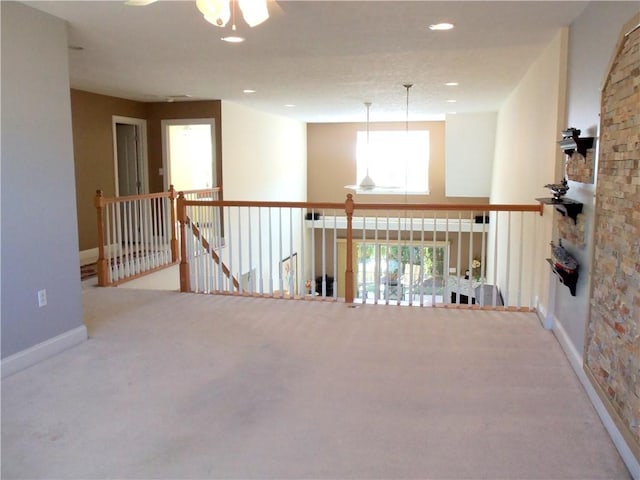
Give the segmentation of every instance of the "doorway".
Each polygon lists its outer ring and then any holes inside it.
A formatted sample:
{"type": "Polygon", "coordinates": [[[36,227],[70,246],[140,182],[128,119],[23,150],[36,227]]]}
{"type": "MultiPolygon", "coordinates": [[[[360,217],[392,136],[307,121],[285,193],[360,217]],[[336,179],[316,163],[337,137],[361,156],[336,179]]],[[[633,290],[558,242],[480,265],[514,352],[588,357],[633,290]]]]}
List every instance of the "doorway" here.
{"type": "Polygon", "coordinates": [[[163,163],[165,183],[165,190],[171,185],[178,191],[207,189],[218,186],[216,166],[215,119],[202,119],[162,120],[163,142],[163,163]]]}
{"type": "Polygon", "coordinates": [[[148,193],[148,180],[146,150],[146,121],[141,119],[112,116],[114,152],[115,196],[127,196],[148,193]]]}

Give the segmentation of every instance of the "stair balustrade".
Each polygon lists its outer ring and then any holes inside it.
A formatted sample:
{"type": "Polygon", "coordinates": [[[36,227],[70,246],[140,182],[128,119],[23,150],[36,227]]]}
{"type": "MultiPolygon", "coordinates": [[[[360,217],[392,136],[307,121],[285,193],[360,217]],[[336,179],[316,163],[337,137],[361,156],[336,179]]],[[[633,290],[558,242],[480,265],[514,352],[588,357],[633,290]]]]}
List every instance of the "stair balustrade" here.
{"type": "Polygon", "coordinates": [[[538,259],[544,260],[537,217],[543,213],[541,205],[437,204],[374,204],[356,203],[351,195],[342,203],[292,202],[264,202],[203,200],[179,194],[177,201],[177,217],[180,228],[180,273],[181,291],[294,299],[332,300],[344,299],[345,303],[430,306],[465,308],[532,310],[536,307],[534,295],[538,259]]]}

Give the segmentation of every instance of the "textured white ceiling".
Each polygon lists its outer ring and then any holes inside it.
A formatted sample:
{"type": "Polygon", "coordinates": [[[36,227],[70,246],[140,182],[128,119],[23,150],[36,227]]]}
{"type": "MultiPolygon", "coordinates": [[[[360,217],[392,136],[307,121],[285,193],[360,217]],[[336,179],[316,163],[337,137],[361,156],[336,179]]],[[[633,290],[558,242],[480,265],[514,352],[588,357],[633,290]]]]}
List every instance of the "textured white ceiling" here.
{"type": "Polygon", "coordinates": [[[441,118],[447,112],[495,111],[560,28],[569,25],[588,2],[523,1],[475,2],[443,1],[279,1],[280,12],[252,30],[238,18],[238,33],[246,37],[245,44],[228,44],[220,40],[231,28],[220,29],[204,21],[193,1],[159,1],[145,7],[129,7],[121,1],[50,1],[25,3],[69,21],[69,45],[83,46],[84,50],[70,50],[70,79],[73,88],[144,101],[161,101],[169,96],[186,94],[195,99],[220,99],[244,104],[252,108],[309,122],[362,121],[366,116],[365,101],[372,101],[371,121],[404,121],[406,102],[404,83],[411,83],[409,115],[411,120],[441,118]],[[456,29],[446,32],[430,32],[427,25],[443,21],[455,23],[456,29]],[[443,86],[451,80],[461,83],[456,87],[443,86]],[[257,93],[246,95],[242,89],[255,89],[257,93]]]}

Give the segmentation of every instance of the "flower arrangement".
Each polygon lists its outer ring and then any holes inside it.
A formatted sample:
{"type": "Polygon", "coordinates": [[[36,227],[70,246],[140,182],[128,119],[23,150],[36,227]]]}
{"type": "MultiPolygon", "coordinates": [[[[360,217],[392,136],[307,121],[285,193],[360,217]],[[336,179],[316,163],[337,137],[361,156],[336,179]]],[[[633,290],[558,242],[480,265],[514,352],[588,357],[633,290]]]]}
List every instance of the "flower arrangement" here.
{"type": "Polygon", "coordinates": [[[471,265],[472,269],[472,277],[478,280],[480,277],[481,260],[474,258],[472,261],[471,265]]]}

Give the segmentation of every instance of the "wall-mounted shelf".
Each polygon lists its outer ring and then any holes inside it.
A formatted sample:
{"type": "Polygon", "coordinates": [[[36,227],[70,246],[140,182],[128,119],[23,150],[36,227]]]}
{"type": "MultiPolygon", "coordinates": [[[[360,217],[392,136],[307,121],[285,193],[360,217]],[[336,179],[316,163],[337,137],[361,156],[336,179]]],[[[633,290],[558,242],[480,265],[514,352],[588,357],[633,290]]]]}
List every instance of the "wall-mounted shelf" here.
{"type": "Polygon", "coordinates": [[[551,259],[547,258],[546,260],[550,265],[553,272],[558,278],[561,283],[568,287],[572,296],[576,296],[576,289],[578,277],[578,271],[570,273],[560,268],[556,267],[551,259]]]}
{"type": "Polygon", "coordinates": [[[583,203],[567,199],[541,198],[536,198],[536,202],[537,201],[543,204],[550,205],[554,206],[555,209],[564,216],[568,216],[574,220],[574,224],[577,224],[577,215],[581,213],[583,208],[583,203]]]}
{"type": "Polygon", "coordinates": [[[563,152],[571,157],[575,151],[576,151],[584,157],[586,157],[587,150],[593,148],[594,141],[594,137],[584,137],[580,138],[579,136],[581,132],[579,129],[571,128],[562,131],[563,139],[558,142],[563,152]]]}

